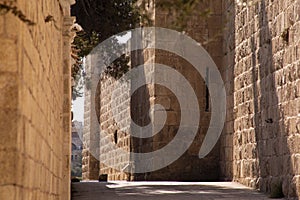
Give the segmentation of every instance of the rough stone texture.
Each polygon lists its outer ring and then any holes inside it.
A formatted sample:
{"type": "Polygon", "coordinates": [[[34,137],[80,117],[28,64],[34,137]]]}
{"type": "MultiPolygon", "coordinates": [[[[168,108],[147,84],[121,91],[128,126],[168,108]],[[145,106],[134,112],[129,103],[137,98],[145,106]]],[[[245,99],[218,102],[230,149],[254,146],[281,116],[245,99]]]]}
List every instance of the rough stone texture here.
{"type": "MultiPolygon", "coordinates": [[[[299,71],[300,61],[299,51],[300,25],[300,0],[253,1],[253,5],[241,6],[232,0],[218,2],[211,0],[199,5],[199,9],[210,8],[214,12],[210,18],[205,20],[195,15],[188,25],[186,34],[200,42],[211,41],[203,45],[218,66],[224,80],[227,97],[227,109],[226,122],[219,143],[208,157],[202,160],[198,159],[197,154],[210,120],[200,120],[200,130],[194,143],[190,148],[179,160],[162,170],[145,174],[131,174],[130,178],[111,171],[104,166],[102,173],[108,173],[111,180],[121,179],[140,180],[173,180],[210,179],[233,180],[271,194],[278,185],[282,190],[284,195],[290,198],[300,196],[299,159],[300,101],[299,97],[300,77],[299,71]],[[220,32],[223,37],[216,37],[220,32]],[[210,174],[209,178],[203,175],[210,174]]],[[[179,122],[178,115],[179,111],[178,103],[172,94],[165,87],[148,85],[132,96],[130,110],[133,120],[140,124],[147,124],[148,120],[145,115],[153,103],[160,103],[167,108],[168,118],[165,127],[159,135],[148,140],[136,139],[128,139],[127,135],[120,137],[120,147],[129,149],[135,152],[147,152],[160,148],[171,140],[179,122]]],[[[195,73],[185,61],[170,53],[158,51],[141,51],[142,63],[161,63],[174,67],[188,79],[196,92],[201,110],[202,119],[209,118],[211,113],[205,111],[205,86],[202,78],[195,73]]],[[[101,94],[101,127],[111,131],[111,140],[114,140],[113,133],[118,127],[108,113],[110,108],[104,107],[110,102],[105,95],[101,94]],[[108,119],[109,123],[105,124],[108,119]]],[[[156,9],[153,18],[156,26],[168,27],[170,22],[167,14],[156,9]]],[[[110,93],[110,87],[113,81],[106,79],[101,86],[101,92],[110,93]]],[[[108,155],[110,150],[103,148],[99,153],[103,152],[108,155]]],[[[129,109],[120,105],[120,112],[129,109]]],[[[115,160],[115,165],[119,164],[119,160],[115,160]]],[[[134,67],[135,59],[131,59],[134,67]]]]}
{"type": "MultiPolygon", "coordinates": [[[[200,127],[194,143],[182,157],[167,167],[158,171],[142,174],[137,174],[132,171],[131,175],[116,171],[106,166],[103,162],[109,163],[115,167],[119,166],[134,165],[138,161],[127,154],[121,154],[116,150],[111,149],[107,143],[107,141],[116,142],[116,146],[132,152],[149,152],[157,150],[164,146],[175,136],[179,126],[180,118],[180,108],[176,97],[166,88],[156,85],[148,85],[140,88],[130,97],[128,88],[122,88],[114,89],[116,81],[112,78],[103,76],[99,84],[100,96],[99,100],[100,108],[100,123],[101,131],[106,131],[108,134],[106,138],[100,140],[100,174],[108,174],[108,180],[217,180],[219,175],[219,146],[217,145],[210,155],[203,159],[198,159],[198,154],[202,142],[208,127],[210,115],[210,108],[206,109],[206,88],[203,80],[187,62],[175,55],[162,51],[145,49],[131,54],[131,67],[133,68],[141,64],[150,64],[159,63],[174,67],[190,82],[197,95],[201,112],[202,119],[199,121],[200,127]],[[119,118],[127,122],[131,118],[137,124],[143,126],[147,125],[151,121],[148,115],[149,109],[155,104],[160,104],[166,107],[167,113],[167,119],[166,124],[160,132],[150,139],[140,139],[129,136],[131,129],[124,130],[120,130],[120,123],[123,121],[116,122],[115,118],[119,118]],[[113,90],[116,94],[114,101],[119,102],[114,106],[112,103],[112,94],[113,90]],[[115,112],[118,116],[112,116],[115,112]],[[115,134],[118,140],[115,141],[115,134]]],[[[186,33],[201,43],[206,38],[213,41],[206,46],[216,63],[221,64],[222,53],[222,49],[216,48],[216,44],[222,42],[222,38],[216,36],[218,29],[221,29],[221,23],[218,23],[221,17],[222,11],[220,7],[211,3],[204,3],[198,6],[203,9],[210,7],[214,9],[215,13],[210,19],[217,22],[210,24],[207,20],[203,20],[201,17],[195,16],[194,20],[199,22],[194,24],[189,24],[189,31],[186,33]]],[[[163,13],[157,12],[153,12],[154,21],[156,26],[168,26],[169,22],[163,13]]],[[[154,67],[149,67],[145,69],[144,74],[139,74],[139,76],[154,76],[158,75],[154,67]]],[[[96,85],[96,81],[92,80],[93,85],[96,85]]],[[[95,55],[90,55],[88,59],[90,59],[95,55]]],[[[86,120],[92,115],[87,115],[86,120]]],[[[84,163],[88,156],[85,155],[84,163]]]]}
{"type": "Polygon", "coordinates": [[[29,1],[17,0],[11,2],[31,20],[35,22],[36,26],[28,26],[12,14],[0,15],[0,88],[1,92],[0,101],[0,135],[1,139],[0,158],[0,172],[1,176],[0,185],[0,199],[14,200],[19,199],[70,199],[70,193],[70,107],[70,41],[69,29],[73,21],[69,16],[70,1],[29,1]],[[45,23],[44,18],[49,15],[53,15],[55,22],[45,23]]]}
{"type": "Polygon", "coordinates": [[[99,80],[96,71],[90,66],[95,66],[96,59],[91,55],[86,57],[85,68],[89,81],[86,87],[85,91],[84,114],[84,120],[83,143],[83,149],[82,154],[83,158],[82,163],[82,175],[84,180],[98,180],[99,174],[99,123],[97,117],[95,107],[96,109],[95,99],[98,94],[99,93],[95,93],[99,80]]]}
{"type": "Polygon", "coordinates": [[[100,174],[108,174],[108,180],[128,180],[129,176],[125,173],[111,168],[111,166],[117,169],[127,165],[130,161],[129,154],[123,153],[119,153],[118,149],[113,149],[106,141],[113,143],[117,148],[123,148],[126,152],[130,152],[130,139],[129,130],[124,130],[115,120],[114,113],[118,113],[120,121],[120,123],[128,123],[128,120],[130,120],[130,103],[129,88],[124,88],[123,90],[115,91],[116,80],[111,77],[104,76],[102,79],[100,89],[101,87],[100,104],[100,120],[101,124],[100,125],[101,129],[107,133],[105,137],[100,139],[100,174]],[[115,106],[113,106],[112,97],[112,92],[117,92],[114,100],[119,103],[115,106]],[[110,163],[110,166],[107,166],[107,163],[110,163]]]}
{"type": "Polygon", "coordinates": [[[235,44],[235,33],[234,35],[235,27],[235,18],[234,20],[235,12],[235,4],[233,0],[227,1],[222,1],[223,19],[223,55],[222,66],[221,71],[225,87],[227,97],[226,100],[226,121],[224,127],[223,132],[220,139],[220,179],[225,180],[232,180],[233,176],[232,161],[233,163],[233,147],[234,119],[235,117],[233,107],[234,99],[234,75],[233,75],[235,60],[235,54],[234,50],[235,44]]]}
{"type": "Polygon", "coordinates": [[[227,9],[234,13],[229,21],[234,27],[234,32],[227,31],[227,57],[230,63],[225,66],[229,69],[233,66],[232,74],[227,74],[232,81],[230,85],[230,90],[235,92],[228,95],[231,103],[233,97],[233,113],[228,113],[230,119],[234,118],[234,124],[230,120],[225,127],[233,129],[233,179],[249,186],[258,188],[265,192],[271,192],[275,184],[282,185],[283,192],[286,197],[292,197],[299,196],[299,162],[299,127],[300,119],[299,112],[300,108],[299,89],[299,75],[300,58],[299,54],[300,2],[296,0],[279,1],[281,0],[268,1],[264,0],[256,2],[253,6],[243,7],[235,5],[235,9],[227,2],[227,9]]]}
{"type": "MultiPolygon", "coordinates": [[[[154,54],[155,59],[155,63],[160,63],[174,68],[188,80],[197,96],[199,105],[201,118],[199,122],[199,129],[194,141],[187,151],[177,160],[166,168],[147,174],[147,180],[182,180],[186,181],[197,180],[217,180],[219,176],[219,144],[217,144],[211,153],[203,159],[199,159],[198,154],[202,143],[207,131],[210,120],[210,106],[206,99],[206,88],[204,80],[207,77],[201,77],[193,67],[189,63],[178,56],[168,52],[156,50],[154,54]]],[[[218,32],[221,28],[222,7],[217,3],[213,3],[213,1],[204,1],[198,4],[197,10],[205,10],[209,8],[213,10],[214,14],[208,19],[203,18],[195,13],[192,17],[191,21],[187,23],[186,34],[198,42],[202,43],[204,48],[208,51],[218,67],[221,67],[222,55],[222,49],[217,47],[218,44],[222,45],[222,37],[218,36],[218,32]]],[[[165,106],[168,117],[165,125],[163,129],[157,136],[153,137],[153,150],[157,150],[171,141],[176,134],[179,126],[181,109],[175,95],[171,93],[168,89],[159,85],[155,85],[154,92],[155,99],[154,100],[155,104],[160,104],[165,106]]],[[[171,21],[166,12],[156,8],[155,15],[155,26],[168,28],[172,27],[171,21]]],[[[180,81],[175,84],[179,85],[180,81]]]]}

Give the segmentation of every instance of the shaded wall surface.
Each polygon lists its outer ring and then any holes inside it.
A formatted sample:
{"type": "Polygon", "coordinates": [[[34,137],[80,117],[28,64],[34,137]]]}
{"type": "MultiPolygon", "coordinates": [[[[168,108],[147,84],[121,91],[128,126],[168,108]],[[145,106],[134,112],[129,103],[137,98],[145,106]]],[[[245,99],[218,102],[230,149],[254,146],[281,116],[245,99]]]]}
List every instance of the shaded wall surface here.
{"type": "Polygon", "coordinates": [[[220,70],[221,72],[225,87],[226,93],[226,116],[225,123],[222,134],[220,138],[220,164],[219,162],[220,170],[220,180],[232,180],[233,176],[233,146],[234,122],[235,116],[233,111],[234,105],[234,73],[233,75],[235,64],[235,9],[235,4],[233,0],[229,1],[222,1],[222,13],[223,19],[222,23],[223,47],[222,66],[220,70]]]}
{"type": "Polygon", "coordinates": [[[295,0],[285,1],[267,1],[263,0],[246,7],[235,5],[234,22],[234,32],[228,32],[229,38],[234,38],[233,50],[235,55],[230,59],[234,59],[233,82],[233,111],[232,115],[234,120],[233,128],[231,122],[229,127],[233,130],[233,179],[249,186],[258,188],[265,192],[275,192],[276,188],[282,189],[285,197],[299,196],[299,125],[300,119],[299,112],[300,108],[299,89],[299,65],[300,57],[299,53],[300,7],[299,1],[295,0]]]}
{"type": "Polygon", "coordinates": [[[69,7],[72,1],[53,1],[18,0],[10,2],[36,25],[30,26],[23,22],[10,12],[0,16],[0,88],[1,92],[0,99],[0,173],[1,177],[0,184],[0,199],[14,200],[19,199],[69,199],[70,193],[70,154],[71,150],[70,139],[71,135],[70,126],[71,118],[70,114],[71,90],[70,77],[70,28],[73,23],[73,19],[69,17],[69,7]],[[44,18],[51,15],[54,20],[47,23],[44,18]]]}
{"type": "Polygon", "coordinates": [[[83,179],[88,180],[97,180],[99,175],[99,160],[98,156],[99,152],[99,124],[98,119],[96,113],[96,107],[99,111],[99,98],[100,93],[95,93],[99,79],[95,71],[91,66],[97,66],[96,62],[92,55],[88,55],[86,59],[85,66],[86,73],[89,78],[89,82],[85,88],[84,99],[84,116],[83,141],[83,149],[82,154],[83,158],[82,163],[82,173],[83,179]]]}
{"type": "MultiPolygon", "coordinates": [[[[209,126],[211,114],[211,107],[209,97],[209,93],[204,82],[207,77],[202,77],[190,63],[179,56],[172,53],[160,50],[154,51],[154,62],[169,66],[178,71],[191,85],[197,97],[200,113],[200,117],[197,134],[193,142],[186,152],[177,160],[170,165],[160,170],[147,174],[147,178],[151,180],[166,180],[197,181],[218,180],[219,176],[219,142],[214,148],[205,158],[199,159],[199,151],[209,126]]],[[[218,68],[222,68],[222,48],[218,47],[222,45],[222,38],[220,34],[222,31],[222,1],[217,3],[213,1],[202,1],[196,6],[195,10],[199,10],[199,12],[193,12],[189,19],[190,21],[186,22],[185,34],[202,44],[203,48],[208,52],[218,68]],[[210,9],[214,12],[209,18],[201,16],[204,11],[210,9]]],[[[182,108],[180,106],[177,97],[168,89],[160,85],[155,85],[154,90],[154,103],[163,105],[166,109],[167,113],[167,119],[164,127],[157,136],[153,137],[153,150],[157,150],[163,147],[171,141],[176,135],[180,125],[182,108]]],[[[174,28],[172,22],[174,19],[169,15],[167,11],[156,8],[155,13],[155,19],[154,23],[156,27],[174,28]]],[[[182,82],[174,80],[174,84],[179,86],[182,82]]],[[[176,95],[183,95],[183,91],[178,90],[176,95]]],[[[168,80],[168,75],[166,74],[163,80],[168,80]]],[[[174,48],[177,41],[174,41],[174,48]]]]}
{"type": "MultiPolygon", "coordinates": [[[[219,174],[219,143],[214,149],[206,158],[202,159],[197,158],[199,151],[210,121],[210,114],[209,97],[205,85],[204,80],[188,62],[173,54],[168,52],[149,49],[142,49],[139,51],[131,52],[131,67],[134,68],[141,64],[151,64],[139,76],[144,80],[148,76],[156,76],[158,72],[154,67],[154,63],[164,64],[172,67],[180,72],[190,83],[196,93],[202,117],[199,123],[199,129],[195,140],[190,148],[176,161],[169,166],[155,172],[141,173],[135,173],[134,169],[130,175],[113,169],[111,167],[119,168],[118,166],[127,164],[134,165],[138,160],[121,154],[107,145],[107,141],[113,142],[119,148],[137,153],[154,151],[162,148],[172,140],[178,131],[181,112],[180,107],[175,95],[167,88],[159,85],[149,84],[138,89],[130,96],[128,88],[119,88],[115,89],[116,81],[114,78],[103,76],[100,80],[98,87],[100,97],[95,104],[99,109],[100,129],[108,133],[104,140],[100,139],[99,155],[100,165],[99,174],[108,174],[108,180],[179,180],[183,181],[200,180],[218,180],[219,174]],[[124,132],[120,127],[122,121],[117,122],[116,117],[125,121],[132,120],[137,124],[144,127],[150,123],[149,110],[155,104],[160,104],[164,106],[166,110],[167,118],[166,124],[161,131],[151,138],[147,139],[141,139],[130,136],[131,128],[124,132]],[[111,103],[113,101],[119,102],[115,106],[111,103]],[[112,98],[112,91],[116,93],[112,98]],[[111,162],[111,166],[104,165],[111,162]]],[[[214,5],[211,1],[197,6],[203,10],[212,7],[215,13],[210,20],[200,17],[196,13],[193,19],[196,23],[188,23],[188,30],[187,34],[200,42],[207,40],[213,40],[204,46],[211,54],[218,67],[221,67],[222,57],[222,49],[217,46],[222,43],[222,37],[217,33],[221,31],[222,19],[222,4],[218,4],[214,5]]],[[[159,10],[155,12],[151,1],[149,5],[145,5],[152,13],[155,26],[166,27],[170,27],[170,23],[166,12],[159,10]]],[[[88,59],[92,60],[97,58],[93,55],[89,55],[88,59]]],[[[98,84],[96,80],[92,80],[94,87],[98,84]]],[[[86,115],[86,119],[89,119],[90,115],[86,115]]],[[[145,34],[139,37],[147,37],[145,34]]]]}
{"type": "MultiPolygon", "coordinates": [[[[226,105],[227,111],[225,124],[219,142],[209,156],[202,160],[196,157],[201,145],[209,124],[210,108],[207,109],[207,95],[203,77],[197,75],[188,62],[169,52],[145,50],[140,52],[143,61],[132,59],[132,66],[142,63],[160,63],[171,66],[187,78],[196,92],[201,113],[200,127],[195,141],[186,153],[179,159],[166,168],[151,173],[126,175],[107,168],[100,168],[101,173],[108,173],[111,180],[123,179],[132,180],[231,180],[236,181],[268,193],[274,193],[281,190],[286,197],[299,197],[299,160],[300,88],[299,72],[300,60],[299,48],[300,34],[300,0],[283,1],[279,0],[269,1],[265,0],[255,1],[248,5],[239,5],[233,0],[216,2],[211,0],[200,3],[197,9],[201,11],[209,8],[213,12],[209,18],[203,18],[196,11],[187,25],[186,34],[202,44],[211,56],[220,70],[225,86],[227,101],[226,105]]],[[[175,96],[167,88],[156,85],[144,86],[132,96],[130,102],[130,109],[131,117],[137,124],[145,125],[150,121],[147,117],[149,106],[159,103],[167,109],[167,121],[162,131],[154,137],[148,140],[142,139],[130,138],[127,133],[117,134],[119,147],[137,152],[147,152],[159,149],[168,143],[173,138],[180,121],[180,110],[175,96]]],[[[114,133],[118,128],[110,113],[112,109],[106,95],[110,93],[110,88],[114,83],[113,79],[108,78],[101,81],[101,93],[99,101],[100,119],[101,128],[109,130],[111,141],[116,141],[114,133]]],[[[151,0],[148,8],[153,15],[154,25],[161,27],[172,27],[170,16],[167,12],[154,8],[151,0]]],[[[128,95],[122,98],[122,90],[120,90],[120,103],[118,109],[120,116],[128,111],[129,107],[124,107],[123,101],[128,101],[128,95]]],[[[100,152],[100,160],[112,157],[109,149],[103,148],[100,152]]],[[[113,161],[117,165],[124,161],[120,158],[113,161]]],[[[127,115],[123,115],[124,119],[129,120],[127,115]]],[[[146,69],[145,76],[149,73],[146,69]]]]}

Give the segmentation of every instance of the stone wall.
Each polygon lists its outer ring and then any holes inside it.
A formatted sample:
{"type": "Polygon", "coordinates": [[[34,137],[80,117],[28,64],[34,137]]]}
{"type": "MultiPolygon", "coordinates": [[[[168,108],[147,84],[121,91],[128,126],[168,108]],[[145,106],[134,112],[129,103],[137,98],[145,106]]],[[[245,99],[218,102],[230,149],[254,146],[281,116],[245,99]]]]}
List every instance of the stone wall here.
{"type": "Polygon", "coordinates": [[[70,87],[70,48],[71,36],[69,31],[74,19],[69,17],[69,8],[71,1],[53,1],[15,0],[10,2],[20,10],[29,19],[36,23],[34,26],[29,26],[10,13],[0,16],[0,88],[1,92],[0,101],[0,134],[1,138],[0,157],[0,199],[14,200],[19,199],[60,199],[64,200],[70,198],[70,153],[71,149],[70,140],[70,123],[71,119],[70,112],[70,87]],[[49,15],[53,16],[54,21],[45,22],[45,18],[49,15]]]}
{"type": "MultiPolygon", "coordinates": [[[[164,169],[155,172],[144,174],[134,174],[129,178],[111,170],[103,166],[103,173],[111,174],[110,179],[151,180],[199,180],[210,179],[233,180],[269,193],[275,193],[281,190],[286,197],[294,197],[299,196],[299,133],[300,127],[299,72],[300,60],[299,56],[300,0],[251,1],[252,5],[240,6],[233,0],[216,2],[212,0],[201,3],[197,9],[202,10],[209,7],[213,12],[209,19],[205,19],[196,14],[188,24],[186,34],[203,44],[217,65],[222,75],[227,95],[227,109],[226,122],[219,143],[211,154],[202,161],[196,157],[209,123],[210,109],[206,109],[206,99],[204,79],[196,74],[187,62],[173,54],[162,51],[142,51],[142,63],[161,63],[175,68],[189,80],[197,94],[202,119],[199,123],[200,129],[195,141],[188,151],[176,162],[164,169]],[[208,177],[203,176],[204,171],[212,176],[208,177]]],[[[152,104],[159,103],[166,107],[168,115],[167,123],[161,133],[149,140],[139,139],[128,139],[127,134],[120,133],[119,147],[128,148],[135,152],[143,152],[152,151],[162,147],[170,141],[178,128],[180,109],[174,95],[164,87],[150,85],[143,88],[132,97],[130,110],[133,120],[144,126],[150,120],[145,117],[152,104]]],[[[100,116],[101,127],[110,131],[110,139],[114,142],[114,133],[118,128],[114,121],[106,121],[112,117],[107,114],[111,108],[105,107],[111,101],[105,96],[111,92],[110,88],[115,82],[108,78],[102,81],[101,90],[101,100],[100,109],[103,120],[100,116]]],[[[150,0],[155,27],[170,27],[170,18],[166,12],[154,9],[150,0]]],[[[110,151],[105,148],[101,151],[110,151]]],[[[129,108],[122,108],[121,111],[129,108]]]]}
{"type": "Polygon", "coordinates": [[[100,99],[100,123],[101,131],[105,132],[105,136],[101,138],[100,143],[100,174],[108,174],[108,180],[129,180],[130,176],[120,170],[115,169],[121,169],[130,163],[130,153],[120,153],[119,148],[120,148],[127,152],[130,152],[131,143],[129,135],[130,131],[128,126],[125,130],[120,124],[130,124],[130,99],[129,88],[115,88],[117,82],[115,78],[103,75],[100,88],[101,92],[100,99]],[[118,103],[114,105],[112,101],[118,103]],[[111,144],[112,144],[117,148],[113,148],[111,144]],[[119,123],[115,122],[119,119],[119,123]],[[109,166],[107,165],[109,162],[109,166]]]}
{"type": "MultiPolygon", "coordinates": [[[[130,135],[132,131],[132,120],[139,125],[144,125],[148,123],[147,118],[150,105],[150,99],[149,90],[152,86],[144,86],[135,91],[132,91],[132,80],[119,80],[103,73],[101,77],[101,80],[99,88],[101,92],[99,101],[100,107],[100,129],[106,134],[100,140],[100,174],[108,174],[108,180],[138,180],[138,175],[134,173],[133,167],[137,161],[130,152],[140,152],[151,149],[152,151],[152,147],[150,143],[141,140],[130,135]],[[130,171],[130,173],[124,172],[125,169],[130,171]]],[[[144,63],[144,54],[143,50],[131,52],[129,65],[132,69],[144,63]]],[[[151,75],[151,71],[146,70],[139,74],[140,78],[144,79],[146,75],[151,75]]],[[[125,49],[130,49],[130,43],[127,43],[125,49]]]]}
{"type": "MultiPolygon", "coordinates": [[[[115,108],[111,103],[112,101],[111,97],[115,84],[114,78],[104,77],[100,83],[100,123],[101,130],[108,132],[107,141],[116,142],[116,146],[134,152],[149,152],[157,150],[161,148],[170,142],[176,134],[179,126],[180,118],[180,108],[176,97],[166,88],[158,85],[150,84],[141,88],[134,92],[130,99],[128,93],[124,92],[124,88],[117,88],[117,96],[114,97],[118,103],[115,108]],[[121,131],[118,123],[114,119],[113,113],[117,113],[117,118],[124,120],[130,120],[130,114],[133,121],[140,126],[146,126],[151,122],[148,113],[154,104],[160,104],[164,106],[167,112],[167,120],[163,129],[153,137],[148,139],[141,139],[134,137],[128,137],[131,129],[126,132],[121,131]]],[[[203,78],[199,76],[189,63],[170,53],[161,51],[147,50],[132,52],[131,59],[131,67],[133,68],[141,64],[149,64],[160,63],[176,68],[189,81],[197,95],[201,112],[201,121],[199,121],[199,131],[193,144],[183,156],[166,168],[153,172],[142,174],[137,174],[133,172],[130,177],[121,172],[118,172],[106,166],[101,161],[109,162],[115,167],[126,163],[129,160],[109,147],[106,142],[100,142],[100,174],[108,174],[109,180],[118,180],[122,179],[135,180],[217,180],[219,176],[219,148],[218,144],[209,156],[203,159],[198,158],[200,147],[208,127],[210,115],[210,107],[207,99],[206,89],[203,78]]],[[[211,2],[199,5],[199,9],[206,9],[210,7],[214,12],[210,19],[208,20],[196,15],[193,19],[196,23],[189,23],[187,34],[200,42],[212,41],[205,46],[219,67],[221,67],[222,57],[222,49],[218,48],[218,44],[222,43],[222,39],[219,34],[221,28],[222,6],[211,2]]],[[[170,22],[167,17],[167,13],[162,11],[152,11],[155,26],[168,27],[170,22]]],[[[138,75],[146,77],[152,74],[155,80],[155,67],[145,68],[144,73],[138,75]]],[[[131,157],[130,163],[134,165],[137,160],[131,157]]],[[[154,10],[153,5],[150,0],[150,6],[146,5],[144,6],[154,10]]],[[[140,37],[148,37],[144,35],[140,37]]]]}
{"type": "MultiPolygon", "coordinates": [[[[269,1],[257,1],[251,6],[239,6],[230,2],[225,3],[227,10],[231,15],[225,37],[228,45],[225,57],[227,70],[225,74],[231,82],[228,89],[229,106],[234,108],[228,114],[228,120],[226,126],[229,130],[225,136],[231,138],[233,132],[233,179],[246,185],[260,189],[265,192],[273,193],[280,188],[286,197],[292,197],[299,196],[299,153],[300,107],[299,90],[300,76],[299,72],[300,60],[299,52],[300,4],[299,0],[291,0],[283,1],[279,0],[269,1]]],[[[224,147],[228,146],[226,141],[224,147]]]]}
{"type": "Polygon", "coordinates": [[[235,4],[234,0],[227,1],[222,1],[222,9],[223,17],[222,22],[223,26],[222,30],[223,40],[223,58],[221,71],[225,87],[227,97],[226,100],[226,118],[224,127],[223,132],[220,138],[220,180],[233,180],[233,168],[232,170],[233,162],[233,145],[234,121],[235,115],[233,111],[235,106],[233,105],[234,99],[234,81],[234,77],[233,73],[235,65],[235,50],[234,52],[235,44],[235,4]]]}
{"type": "MultiPolygon", "coordinates": [[[[185,60],[174,54],[159,50],[154,51],[154,62],[166,65],[174,68],[188,80],[197,96],[200,113],[199,129],[194,141],[187,151],[177,160],[169,166],[157,171],[146,174],[148,180],[182,180],[186,181],[197,180],[217,180],[219,176],[219,145],[218,143],[211,153],[203,159],[199,159],[198,154],[210,121],[210,103],[204,80],[207,77],[201,77],[199,73],[185,60]]],[[[222,59],[222,50],[217,46],[222,44],[222,38],[219,33],[222,25],[222,6],[212,1],[202,1],[196,8],[203,11],[209,8],[215,13],[209,18],[202,17],[196,12],[190,17],[190,21],[185,29],[187,35],[202,44],[205,49],[209,52],[218,67],[221,67],[222,59]]],[[[179,128],[181,111],[177,98],[170,90],[165,87],[159,85],[155,85],[153,102],[164,106],[167,112],[167,121],[162,131],[153,137],[152,146],[152,151],[162,148],[172,140],[176,134],[179,128]]],[[[172,21],[167,12],[156,7],[154,21],[155,26],[160,27],[172,28],[172,21]]],[[[163,80],[167,80],[166,76],[163,80]]],[[[181,84],[179,82],[174,84],[181,84]]]]}
{"type": "Polygon", "coordinates": [[[88,55],[85,60],[85,68],[87,76],[87,81],[84,94],[85,95],[84,104],[84,119],[83,142],[83,149],[82,154],[83,158],[82,163],[82,175],[84,180],[98,180],[99,172],[99,124],[96,112],[97,104],[99,104],[99,100],[95,101],[97,96],[97,99],[99,94],[94,92],[98,86],[99,78],[92,66],[95,66],[95,59],[92,55],[88,55]]]}

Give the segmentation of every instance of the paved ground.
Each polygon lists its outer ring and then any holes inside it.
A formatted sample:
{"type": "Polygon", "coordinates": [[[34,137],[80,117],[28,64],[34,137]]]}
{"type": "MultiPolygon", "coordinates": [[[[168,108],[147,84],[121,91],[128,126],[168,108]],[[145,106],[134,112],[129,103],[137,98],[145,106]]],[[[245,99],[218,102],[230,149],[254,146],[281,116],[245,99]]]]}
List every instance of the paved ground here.
{"type": "Polygon", "coordinates": [[[103,183],[95,182],[72,183],[72,200],[144,200],[218,200],[248,200],[252,199],[257,200],[269,199],[267,196],[257,192],[237,183],[227,182],[107,182],[103,183]]]}

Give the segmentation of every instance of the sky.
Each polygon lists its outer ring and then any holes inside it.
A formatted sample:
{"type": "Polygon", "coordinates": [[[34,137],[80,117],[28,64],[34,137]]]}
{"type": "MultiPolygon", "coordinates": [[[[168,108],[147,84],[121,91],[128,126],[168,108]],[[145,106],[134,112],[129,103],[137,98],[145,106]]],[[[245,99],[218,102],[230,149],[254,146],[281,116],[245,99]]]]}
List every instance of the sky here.
{"type": "Polygon", "coordinates": [[[73,120],[75,121],[84,122],[84,97],[77,97],[75,101],[72,101],[72,106],[73,116],[73,120]]]}

